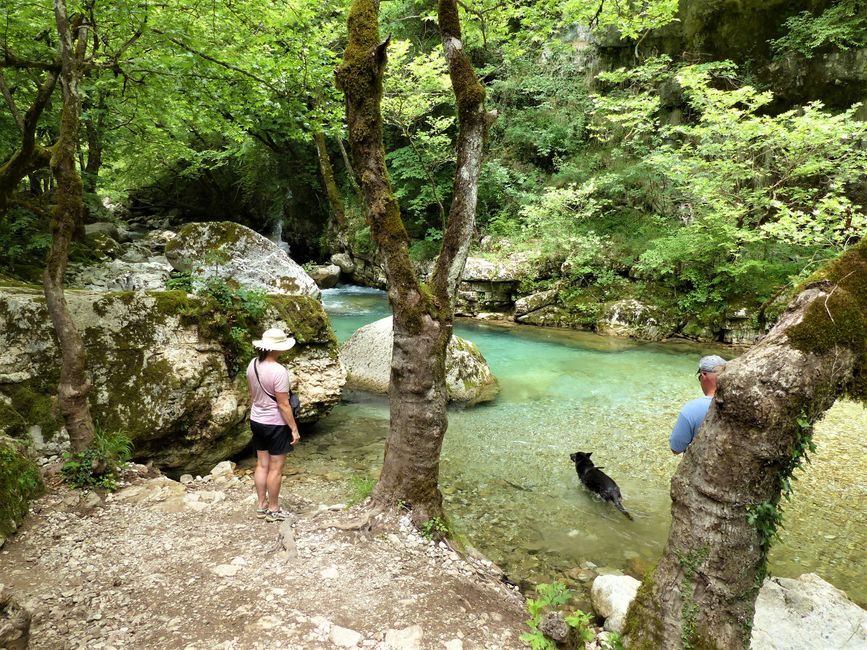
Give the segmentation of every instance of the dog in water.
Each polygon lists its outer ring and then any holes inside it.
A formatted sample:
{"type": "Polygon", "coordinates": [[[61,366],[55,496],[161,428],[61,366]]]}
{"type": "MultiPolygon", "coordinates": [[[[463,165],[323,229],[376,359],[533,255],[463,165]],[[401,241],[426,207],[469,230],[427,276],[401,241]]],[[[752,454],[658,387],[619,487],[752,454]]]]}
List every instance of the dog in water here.
{"type": "Polygon", "coordinates": [[[633,519],[627,510],[622,506],[620,490],[615,481],[603,472],[601,467],[596,467],[590,459],[591,453],[579,452],[571,453],[570,458],[575,464],[576,471],[581,481],[586,488],[599,496],[604,500],[610,502],[629,519],[633,519]]]}

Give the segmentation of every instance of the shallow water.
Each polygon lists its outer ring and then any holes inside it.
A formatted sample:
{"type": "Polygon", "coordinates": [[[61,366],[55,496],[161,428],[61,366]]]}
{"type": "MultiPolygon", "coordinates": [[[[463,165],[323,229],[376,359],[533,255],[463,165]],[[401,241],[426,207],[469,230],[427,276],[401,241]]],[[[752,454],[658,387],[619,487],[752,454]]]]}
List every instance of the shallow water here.
{"type": "MultiPolygon", "coordinates": [[[[686,344],[650,344],[578,332],[461,323],[455,333],[476,342],[500,382],[501,392],[494,402],[467,409],[451,409],[441,462],[441,485],[449,514],[471,543],[504,567],[512,579],[530,582],[550,581],[585,560],[639,575],[662,553],[670,522],[669,483],[679,461],[668,449],[667,436],[682,403],[701,394],[694,372],[698,356],[712,351],[730,357],[731,351],[686,344]],[[593,451],[593,460],[619,483],[625,506],[636,520],[630,522],[610,505],[592,498],[581,486],[568,455],[575,450],[593,451]]],[[[867,599],[867,571],[864,564],[867,424],[864,407],[842,402],[833,408],[816,432],[817,451],[805,479],[796,484],[794,500],[787,507],[783,541],[771,552],[772,573],[793,577],[812,570],[864,603],[867,599]]],[[[314,471],[375,476],[380,466],[389,419],[386,398],[356,394],[335,409],[298,448],[293,460],[314,471]]],[[[345,340],[356,328],[390,314],[383,293],[367,289],[323,291],[323,298],[339,339],[345,340]]]]}

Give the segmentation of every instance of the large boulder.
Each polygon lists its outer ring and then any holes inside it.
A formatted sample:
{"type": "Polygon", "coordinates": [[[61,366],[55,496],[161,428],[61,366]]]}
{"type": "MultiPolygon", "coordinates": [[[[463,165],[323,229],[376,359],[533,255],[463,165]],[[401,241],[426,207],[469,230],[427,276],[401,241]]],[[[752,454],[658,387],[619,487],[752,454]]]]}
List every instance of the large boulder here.
{"type": "Polygon", "coordinates": [[[196,277],[203,278],[216,276],[226,280],[230,279],[246,287],[262,290],[266,292],[297,296],[319,297],[319,288],[306,272],[272,241],[247,227],[233,222],[188,223],[178,232],[178,236],[166,244],[165,253],[170,264],[178,271],[189,271],[196,277]]]}
{"type": "MultiPolygon", "coordinates": [[[[243,370],[246,359],[233,359],[229,354],[233,341],[219,339],[219,309],[208,310],[210,303],[182,292],[135,292],[103,293],[67,291],[70,312],[83,337],[93,386],[89,400],[94,418],[105,430],[123,431],[134,441],[136,458],[150,460],[168,470],[199,472],[243,449],[251,437],[246,422],[249,405],[243,370]]],[[[0,428],[19,438],[36,426],[40,437],[50,441],[61,427],[55,397],[61,359],[41,290],[0,289],[0,396],[12,416],[0,421],[0,428]]],[[[242,337],[249,341],[270,326],[291,330],[299,344],[282,359],[295,375],[293,388],[302,400],[301,422],[313,422],[326,414],[339,400],[344,374],[339,362],[337,343],[327,317],[319,301],[309,297],[269,296],[266,314],[242,337]]]]}
{"type": "MultiPolygon", "coordinates": [[[[384,394],[388,392],[393,342],[392,333],[392,317],[387,317],[358,329],[341,347],[340,356],[347,373],[347,387],[355,389],[384,394]]],[[[448,400],[472,404],[493,399],[498,391],[498,385],[485,360],[475,344],[453,335],[447,350],[446,364],[448,400]]]]}
{"type": "Polygon", "coordinates": [[[802,574],[798,579],[770,578],[765,581],[757,598],[751,638],[751,650],[800,650],[806,648],[867,648],[867,612],[847,598],[846,594],[825,581],[815,574],[802,574]]]}

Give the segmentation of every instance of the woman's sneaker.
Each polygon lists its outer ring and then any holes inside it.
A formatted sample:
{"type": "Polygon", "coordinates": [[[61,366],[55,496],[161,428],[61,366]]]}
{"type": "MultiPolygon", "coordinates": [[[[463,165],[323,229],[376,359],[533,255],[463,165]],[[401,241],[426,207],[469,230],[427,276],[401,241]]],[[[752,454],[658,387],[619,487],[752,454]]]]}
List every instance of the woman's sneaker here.
{"type": "Polygon", "coordinates": [[[291,513],[279,509],[275,511],[267,511],[264,519],[268,522],[284,521],[292,517],[291,513]]]}
{"type": "Polygon", "coordinates": [[[257,508],[256,511],[256,517],[260,519],[262,519],[266,517],[268,512],[268,508],[262,507],[264,508],[257,508]]]}

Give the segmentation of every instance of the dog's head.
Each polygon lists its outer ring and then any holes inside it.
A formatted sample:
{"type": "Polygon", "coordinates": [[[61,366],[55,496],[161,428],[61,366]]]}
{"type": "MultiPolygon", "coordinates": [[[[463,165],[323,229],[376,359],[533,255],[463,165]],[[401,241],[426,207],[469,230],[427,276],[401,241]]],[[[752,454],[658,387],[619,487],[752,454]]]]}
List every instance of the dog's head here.
{"type": "Polygon", "coordinates": [[[570,458],[576,465],[583,464],[589,462],[593,463],[590,459],[592,452],[587,453],[579,451],[574,453],[570,454],[570,458]]]}

